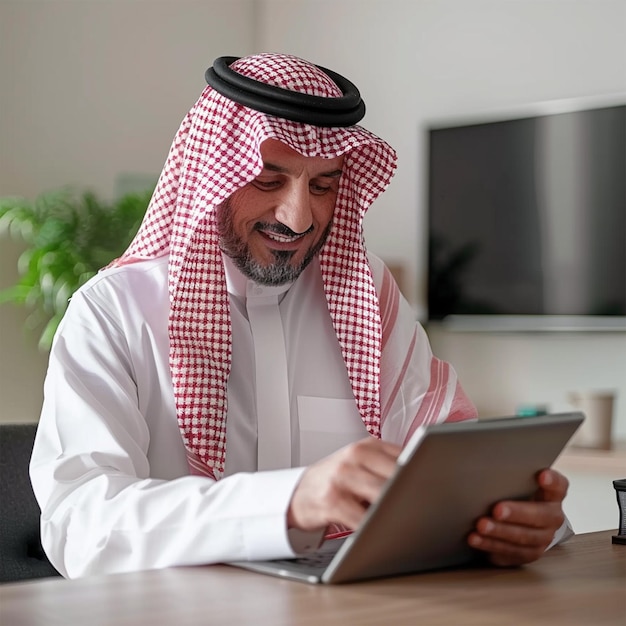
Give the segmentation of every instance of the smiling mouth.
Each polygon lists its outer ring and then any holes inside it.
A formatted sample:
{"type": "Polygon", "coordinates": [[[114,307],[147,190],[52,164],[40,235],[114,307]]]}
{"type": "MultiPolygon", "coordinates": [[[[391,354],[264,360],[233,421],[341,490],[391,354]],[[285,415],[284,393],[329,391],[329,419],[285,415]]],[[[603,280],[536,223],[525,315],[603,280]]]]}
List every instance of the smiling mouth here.
{"type": "Polygon", "coordinates": [[[314,229],[312,225],[305,232],[297,233],[280,223],[271,224],[263,223],[258,223],[255,228],[256,232],[264,238],[266,245],[271,248],[277,250],[290,251],[294,251],[300,246],[301,240],[311,233],[314,229]]]}
{"type": "Polygon", "coordinates": [[[262,230],[258,231],[273,241],[280,243],[293,243],[304,237],[306,233],[299,234],[295,235],[287,235],[278,233],[271,231],[262,230]]]}

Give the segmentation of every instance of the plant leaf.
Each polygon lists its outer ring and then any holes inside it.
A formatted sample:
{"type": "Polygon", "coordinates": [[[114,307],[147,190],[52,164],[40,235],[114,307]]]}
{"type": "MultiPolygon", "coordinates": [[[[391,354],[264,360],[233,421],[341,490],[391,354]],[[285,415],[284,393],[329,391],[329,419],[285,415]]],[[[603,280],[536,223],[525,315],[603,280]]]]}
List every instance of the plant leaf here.
{"type": "Polygon", "coordinates": [[[72,294],[103,267],[122,254],[136,233],[152,196],[152,190],[127,194],[112,203],[103,202],[93,191],[81,191],[68,186],[39,195],[33,202],[22,197],[0,197],[0,236],[8,236],[26,244],[26,248],[17,260],[18,278],[16,284],[0,291],[0,302],[12,302],[31,310],[25,325],[31,330],[46,324],[40,339],[41,349],[48,349],[72,294]]]}

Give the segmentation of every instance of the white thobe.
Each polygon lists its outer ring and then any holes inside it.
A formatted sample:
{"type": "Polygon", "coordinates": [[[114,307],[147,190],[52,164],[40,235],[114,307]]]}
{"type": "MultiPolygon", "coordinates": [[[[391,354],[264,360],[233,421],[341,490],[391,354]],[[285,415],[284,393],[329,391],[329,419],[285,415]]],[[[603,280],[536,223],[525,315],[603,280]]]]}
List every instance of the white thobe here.
{"type": "MultiPolygon", "coordinates": [[[[285,518],[291,497],[305,466],[368,434],[356,406],[341,352],[328,311],[317,261],[313,262],[293,285],[282,288],[263,287],[248,280],[225,262],[232,323],[232,369],[229,377],[225,474],[220,481],[190,475],[176,414],[169,362],[167,257],[104,270],[74,295],[54,341],[45,384],[45,398],[31,463],[32,485],[42,510],[42,543],[53,565],[66,577],[222,561],[287,557],[314,547],[320,535],[287,531],[285,518]],[[255,340],[248,310],[256,298],[276,298],[280,318],[271,335],[277,349],[270,354],[255,355],[255,340]],[[267,469],[266,459],[272,454],[271,432],[257,422],[257,407],[268,401],[263,392],[280,394],[278,402],[289,407],[289,415],[279,416],[291,448],[277,441],[275,468],[267,469]],[[286,385],[264,390],[254,383],[260,367],[288,369],[286,385]],[[265,449],[259,467],[259,449],[265,449]]],[[[431,354],[425,335],[418,324],[419,348],[413,351],[382,428],[383,439],[403,443],[415,418],[415,403],[428,392],[431,354]]],[[[438,412],[435,420],[445,419],[457,383],[453,376],[438,412]]],[[[374,281],[380,285],[384,268],[379,259],[371,258],[374,281]]],[[[413,315],[404,301],[405,311],[396,318],[405,322],[413,315]]]]}
{"type": "MultiPolygon", "coordinates": [[[[315,261],[292,287],[268,288],[252,283],[227,264],[233,342],[232,365],[228,386],[227,444],[225,478],[217,482],[190,474],[176,416],[169,362],[167,267],[166,257],[102,271],[74,295],[51,350],[40,423],[31,463],[32,484],[42,510],[42,542],[51,561],[64,576],[74,577],[97,573],[136,570],[174,565],[290,556],[311,546],[307,536],[294,546],[285,525],[287,507],[304,466],[367,434],[355,404],[345,366],[324,298],[318,265],[315,261]],[[284,345],[289,371],[291,462],[282,470],[258,471],[254,344],[246,306],[247,300],[278,292],[284,337],[276,339],[284,345]]],[[[388,430],[401,440],[400,424],[390,420],[388,430]]]]}

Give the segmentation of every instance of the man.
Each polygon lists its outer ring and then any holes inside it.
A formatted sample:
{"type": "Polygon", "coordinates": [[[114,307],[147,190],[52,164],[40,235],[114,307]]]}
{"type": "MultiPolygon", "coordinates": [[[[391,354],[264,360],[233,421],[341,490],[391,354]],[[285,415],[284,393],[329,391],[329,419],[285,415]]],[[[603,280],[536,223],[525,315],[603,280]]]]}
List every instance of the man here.
{"type": "MultiPolygon", "coordinates": [[[[315,548],[331,529],[355,527],[393,469],[401,447],[420,424],[475,418],[475,410],[459,386],[453,368],[433,357],[426,337],[383,263],[365,250],[362,235],[363,213],[390,182],[396,166],[396,154],[387,144],[356,124],[365,114],[357,89],[341,76],[292,56],[268,54],[237,59],[221,57],[207,73],[208,86],[180,126],[141,228],[126,253],[74,295],[51,352],[41,419],[31,464],[32,483],[42,510],[42,542],[54,566],[67,577],[196,563],[285,557],[315,548]]],[[[539,557],[564,521],[561,506],[568,482],[556,472],[542,473],[535,502],[501,503],[481,521],[468,540],[499,565],[520,564],[539,557]]]]}

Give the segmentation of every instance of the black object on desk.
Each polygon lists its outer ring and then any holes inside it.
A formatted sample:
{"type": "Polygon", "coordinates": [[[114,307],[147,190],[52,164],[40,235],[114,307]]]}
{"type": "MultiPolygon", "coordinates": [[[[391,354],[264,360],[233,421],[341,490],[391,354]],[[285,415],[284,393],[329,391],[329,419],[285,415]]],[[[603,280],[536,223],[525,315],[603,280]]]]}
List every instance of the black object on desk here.
{"type": "Polygon", "coordinates": [[[616,491],[616,493],[620,516],[619,521],[618,534],[612,537],[612,543],[626,544],[626,479],[613,480],[613,485],[616,491]]]}

